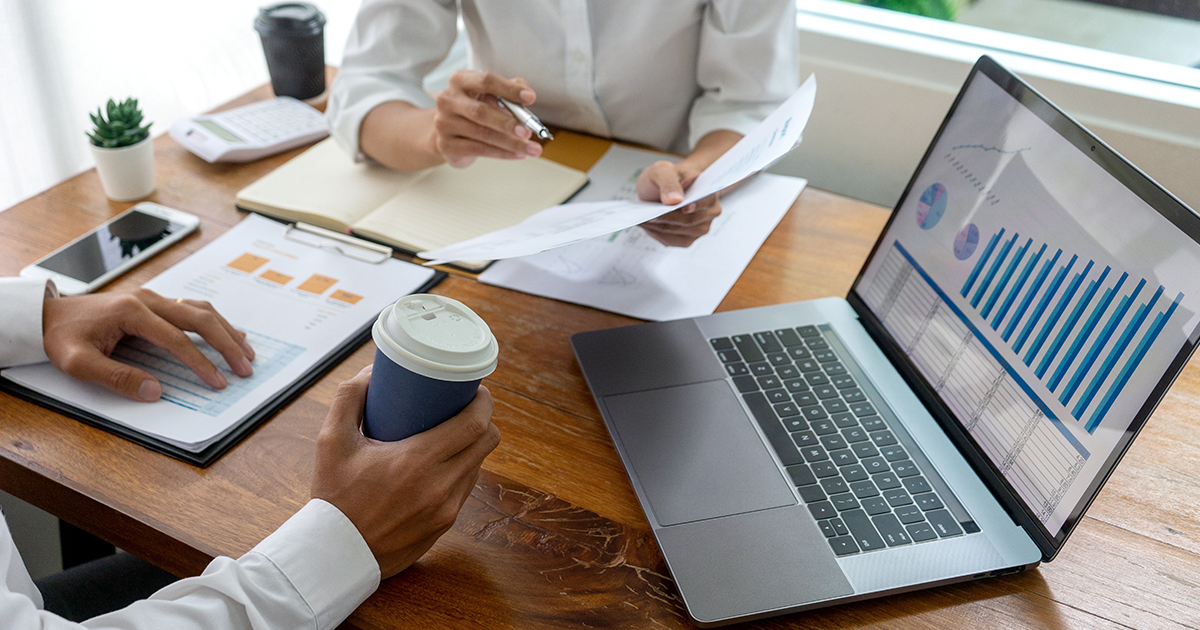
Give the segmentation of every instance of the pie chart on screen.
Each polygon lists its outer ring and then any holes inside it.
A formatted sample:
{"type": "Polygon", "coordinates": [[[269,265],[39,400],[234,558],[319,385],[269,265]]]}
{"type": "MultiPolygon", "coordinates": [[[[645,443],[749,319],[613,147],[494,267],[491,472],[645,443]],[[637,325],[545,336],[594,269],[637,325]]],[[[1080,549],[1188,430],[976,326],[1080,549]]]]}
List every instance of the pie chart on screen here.
{"type": "Polygon", "coordinates": [[[917,219],[919,225],[922,229],[929,230],[937,224],[944,214],[947,201],[947,191],[941,183],[934,183],[924,190],[919,200],[917,219]]]}
{"type": "Polygon", "coordinates": [[[953,250],[956,257],[960,260],[965,260],[971,257],[977,247],[979,240],[979,231],[974,223],[965,226],[957,235],[954,242],[953,250]]]}

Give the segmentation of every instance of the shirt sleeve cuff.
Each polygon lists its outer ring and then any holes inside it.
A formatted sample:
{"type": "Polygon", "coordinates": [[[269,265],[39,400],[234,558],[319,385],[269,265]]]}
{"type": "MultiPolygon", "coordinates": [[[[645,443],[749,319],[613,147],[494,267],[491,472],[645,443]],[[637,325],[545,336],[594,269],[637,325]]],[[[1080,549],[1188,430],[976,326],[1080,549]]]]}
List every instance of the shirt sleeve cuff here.
{"type": "Polygon", "coordinates": [[[7,367],[44,362],[48,360],[43,344],[43,301],[59,296],[53,281],[25,278],[0,278],[0,319],[5,323],[0,329],[0,367],[7,367]]]}
{"type": "Polygon", "coordinates": [[[269,558],[288,579],[316,616],[319,628],[332,628],[346,618],[378,587],[380,580],[379,566],[365,541],[355,526],[338,508],[323,500],[313,499],[253,550],[269,558]]]}

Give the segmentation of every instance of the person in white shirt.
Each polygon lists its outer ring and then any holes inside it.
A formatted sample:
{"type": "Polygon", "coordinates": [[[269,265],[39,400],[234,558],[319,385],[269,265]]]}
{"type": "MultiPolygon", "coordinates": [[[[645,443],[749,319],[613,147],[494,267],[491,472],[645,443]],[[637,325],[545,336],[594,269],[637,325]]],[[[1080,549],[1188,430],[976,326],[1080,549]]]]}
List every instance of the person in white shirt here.
{"type": "MultiPolygon", "coordinates": [[[[498,96],[529,107],[544,123],[687,155],[679,163],[660,162],[642,172],[636,185],[640,199],[677,205],[697,175],[740,139],[797,89],[799,76],[795,0],[603,0],[528,0],[517,3],[482,2],[478,0],[364,0],[352,29],[342,65],[332,87],[327,113],[334,137],[358,159],[369,157],[396,170],[414,171],[444,163],[463,168],[479,157],[517,159],[540,155],[543,147],[495,100],[498,96]],[[472,69],[453,73],[447,88],[434,97],[422,90],[422,80],[451,51],[460,15],[469,38],[472,69]]],[[[721,208],[716,195],[642,225],[650,235],[667,245],[686,246],[706,232],[721,208]]]]}
{"type": "MultiPolygon", "coordinates": [[[[311,501],[241,559],[216,558],[199,577],[180,580],[128,607],[76,624],[42,610],[42,598],[26,570],[4,520],[0,516],[0,626],[6,630],[85,628],[198,630],[306,628],[321,630],[337,627],[384,579],[405,569],[425,553],[451,526],[477,479],[483,459],[499,443],[499,432],[490,420],[494,402],[484,387],[461,414],[426,432],[392,444],[364,438],[359,427],[370,367],[340,386],[317,441],[311,501]]],[[[58,298],[51,283],[5,277],[0,282],[0,367],[47,361],[71,376],[98,383],[132,399],[150,401],[161,397],[161,386],[149,375],[107,357],[117,342],[126,335],[142,336],[169,351],[216,388],[221,375],[182,331],[193,331],[218,350],[236,373],[246,375],[253,352],[241,334],[205,302],[170,300],[146,290],[58,298]]]]}

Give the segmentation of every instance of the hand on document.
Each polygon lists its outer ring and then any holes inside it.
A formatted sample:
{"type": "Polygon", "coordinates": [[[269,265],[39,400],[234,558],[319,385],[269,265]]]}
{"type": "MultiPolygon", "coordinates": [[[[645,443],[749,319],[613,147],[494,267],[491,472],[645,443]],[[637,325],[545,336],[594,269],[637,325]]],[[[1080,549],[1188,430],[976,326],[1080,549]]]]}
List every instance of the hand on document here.
{"type": "MultiPolygon", "coordinates": [[[[650,165],[639,174],[636,184],[638,198],[643,201],[658,202],[668,206],[677,206],[685,201],[685,193],[703,171],[742,138],[741,134],[727,130],[718,130],[705,135],[689,155],[678,162],[662,160],[650,165]]],[[[652,238],[667,246],[688,247],[697,239],[709,232],[713,220],[720,215],[722,210],[719,200],[719,192],[713,194],[645,222],[640,225],[652,238]]]]}
{"type": "Polygon", "coordinates": [[[371,372],[370,365],[352,379],[340,385],[317,441],[312,497],[324,500],[341,510],[360,532],[379,564],[382,580],[395,575],[412,564],[452,527],[461,508],[475,486],[483,459],[499,444],[500,432],[490,420],[495,405],[487,388],[480,387],[473,401],[459,414],[432,429],[396,442],[379,442],[363,436],[360,427],[371,372]]]}
{"type": "Polygon", "coordinates": [[[250,362],[254,357],[254,351],[245,340],[246,335],[234,328],[208,302],[170,300],[144,288],[130,293],[107,293],[46,300],[43,307],[43,329],[44,349],[52,365],[68,376],[84,381],[97,383],[132,400],[151,402],[159,399],[162,393],[161,383],[145,371],[111,359],[109,355],[125,336],[140,337],[166,350],[214,389],[223,389],[227,383],[225,378],[183,331],[196,332],[224,357],[235,374],[246,378],[254,372],[250,362]]]}

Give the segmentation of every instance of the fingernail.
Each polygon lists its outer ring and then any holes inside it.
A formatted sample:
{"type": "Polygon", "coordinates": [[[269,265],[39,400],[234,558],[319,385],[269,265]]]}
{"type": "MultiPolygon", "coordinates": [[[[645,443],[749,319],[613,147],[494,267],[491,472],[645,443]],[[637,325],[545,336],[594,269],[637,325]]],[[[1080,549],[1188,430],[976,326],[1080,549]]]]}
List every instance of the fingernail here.
{"type": "Polygon", "coordinates": [[[143,401],[150,402],[157,400],[161,397],[162,391],[160,384],[153,380],[147,379],[142,382],[137,393],[138,399],[143,401]]]}
{"type": "Polygon", "coordinates": [[[368,374],[372,373],[373,369],[373,363],[366,366],[361,370],[360,370],[359,374],[368,374]]]}
{"type": "Polygon", "coordinates": [[[532,132],[527,128],[522,125],[516,125],[513,131],[514,135],[522,139],[530,139],[532,132]]]}
{"type": "Polygon", "coordinates": [[[669,193],[666,198],[666,202],[668,205],[672,205],[680,203],[683,201],[683,196],[677,193],[669,193]]]}
{"type": "Polygon", "coordinates": [[[526,144],[526,152],[530,155],[536,157],[542,153],[542,148],[540,144],[534,142],[530,142],[526,144]]]}
{"type": "Polygon", "coordinates": [[[534,92],[530,90],[521,90],[519,94],[522,103],[526,104],[530,104],[535,100],[536,96],[534,92]]]}
{"type": "Polygon", "coordinates": [[[222,389],[226,387],[228,383],[226,379],[220,371],[216,371],[215,374],[216,377],[215,380],[217,384],[216,387],[218,389],[222,389]]]}
{"type": "Polygon", "coordinates": [[[249,360],[244,357],[239,361],[239,369],[240,375],[245,376],[249,376],[253,374],[253,368],[249,360]]]}
{"type": "Polygon", "coordinates": [[[255,351],[247,341],[243,339],[241,346],[246,357],[252,361],[255,357],[255,351]]]}

